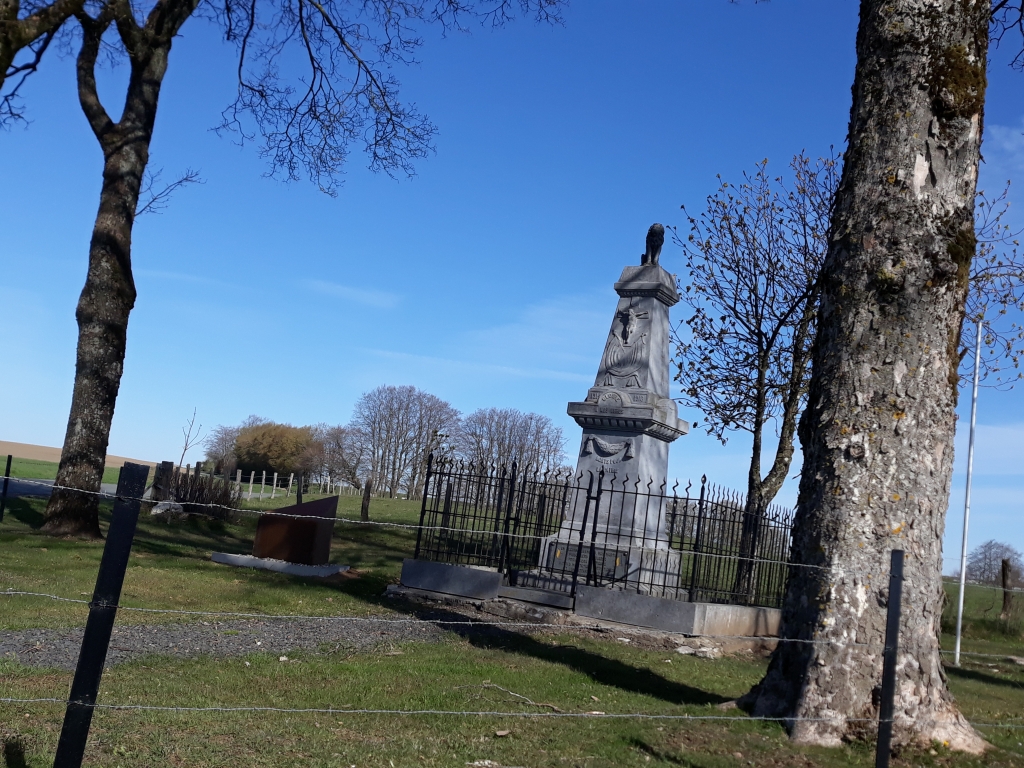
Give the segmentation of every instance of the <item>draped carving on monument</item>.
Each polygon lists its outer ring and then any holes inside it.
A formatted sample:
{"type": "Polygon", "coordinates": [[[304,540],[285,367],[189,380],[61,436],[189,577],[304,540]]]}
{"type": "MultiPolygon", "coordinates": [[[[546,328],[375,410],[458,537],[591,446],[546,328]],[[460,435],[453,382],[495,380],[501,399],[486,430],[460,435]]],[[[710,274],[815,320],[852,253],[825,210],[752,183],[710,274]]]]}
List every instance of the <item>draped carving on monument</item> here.
{"type": "Polygon", "coordinates": [[[629,460],[633,458],[633,454],[632,450],[633,446],[631,440],[627,440],[621,443],[610,443],[596,436],[591,435],[585,439],[581,455],[586,455],[595,454],[600,457],[611,457],[625,451],[622,457],[623,460],[629,460]]]}
{"type": "Polygon", "coordinates": [[[601,386],[615,386],[615,379],[626,379],[625,387],[642,386],[637,374],[646,364],[647,345],[646,341],[647,333],[637,331],[641,320],[647,319],[649,315],[648,311],[638,312],[631,306],[616,313],[616,320],[606,345],[601,367],[604,376],[601,386]]]}

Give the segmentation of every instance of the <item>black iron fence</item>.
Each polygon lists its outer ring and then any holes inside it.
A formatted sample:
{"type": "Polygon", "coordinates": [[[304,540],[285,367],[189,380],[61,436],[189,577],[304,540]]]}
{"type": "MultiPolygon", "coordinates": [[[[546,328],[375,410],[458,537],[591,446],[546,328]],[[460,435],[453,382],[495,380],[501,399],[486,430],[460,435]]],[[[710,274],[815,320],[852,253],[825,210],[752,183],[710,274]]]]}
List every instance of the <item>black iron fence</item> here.
{"type": "Polygon", "coordinates": [[[781,606],[790,548],[792,511],[773,505],[763,509],[749,508],[743,496],[711,485],[702,476],[699,489],[645,485],[636,480],[604,473],[576,476],[563,472],[520,471],[515,463],[505,468],[431,458],[428,465],[415,557],[424,560],[492,569],[504,574],[509,585],[574,593],[578,584],[624,589],[670,599],[774,607],[781,606]]]}

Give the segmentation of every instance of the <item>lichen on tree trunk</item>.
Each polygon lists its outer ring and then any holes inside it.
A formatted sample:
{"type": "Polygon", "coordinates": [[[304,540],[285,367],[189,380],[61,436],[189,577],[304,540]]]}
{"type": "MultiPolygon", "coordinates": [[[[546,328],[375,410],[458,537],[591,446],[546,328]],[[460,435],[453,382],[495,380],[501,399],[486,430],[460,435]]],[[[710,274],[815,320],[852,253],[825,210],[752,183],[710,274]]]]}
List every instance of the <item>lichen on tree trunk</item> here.
{"type": "Polygon", "coordinates": [[[989,5],[985,0],[862,0],[857,45],[857,63],[847,153],[830,234],[808,406],[799,425],[804,458],[794,536],[792,573],[784,602],[780,642],[764,679],[745,699],[755,714],[784,719],[796,741],[829,745],[874,733],[881,676],[890,550],[906,550],[894,741],[943,741],[953,748],[979,752],[985,744],[960,714],[947,687],[939,652],[942,540],[953,459],[959,335],[974,244],[973,209],[982,128],[989,5]]]}

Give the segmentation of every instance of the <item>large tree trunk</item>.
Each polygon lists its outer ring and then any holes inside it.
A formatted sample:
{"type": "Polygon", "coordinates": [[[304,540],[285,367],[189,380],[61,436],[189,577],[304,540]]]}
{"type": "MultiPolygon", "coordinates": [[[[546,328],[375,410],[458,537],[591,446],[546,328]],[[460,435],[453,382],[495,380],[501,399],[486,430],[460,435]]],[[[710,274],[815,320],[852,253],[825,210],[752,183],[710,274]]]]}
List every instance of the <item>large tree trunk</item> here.
{"type": "Polygon", "coordinates": [[[80,102],[105,156],[99,209],[90,245],[89,268],[76,313],[79,330],[73,398],[56,484],[84,491],[55,490],[48,504],[44,529],[52,534],[99,537],[98,498],[92,492],[99,492],[109,436],[125,355],[128,318],[137,296],[131,270],[131,235],[144,171],[147,163],[160,86],[166,69],[169,42],[155,44],[136,27],[131,53],[131,75],[123,116],[117,124],[111,120],[100,103],[96,89],[94,69],[102,34],[110,22],[83,20],[83,44],[77,63],[80,102]]]}
{"type": "Polygon", "coordinates": [[[799,426],[804,455],[793,547],[793,566],[784,604],[780,643],[763,681],[747,696],[755,714],[786,719],[793,739],[832,746],[844,738],[871,735],[878,712],[890,550],[900,548],[907,552],[894,735],[896,742],[940,740],[957,749],[979,751],[985,744],[960,715],[948,690],[939,655],[942,538],[952,469],[959,339],[970,263],[975,247],[973,208],[982,128],[989,0],[862,0],[848,150],[830,235],[808,407],[799,426]]]}

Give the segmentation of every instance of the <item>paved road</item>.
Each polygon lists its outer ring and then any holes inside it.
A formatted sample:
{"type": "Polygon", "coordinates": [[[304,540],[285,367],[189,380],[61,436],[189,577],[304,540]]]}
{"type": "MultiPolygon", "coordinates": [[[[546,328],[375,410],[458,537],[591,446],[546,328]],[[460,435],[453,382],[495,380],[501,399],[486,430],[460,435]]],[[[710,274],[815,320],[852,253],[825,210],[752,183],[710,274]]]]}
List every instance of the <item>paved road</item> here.
{"type": "MultiPolygon", "coordinates": [[[[8,489],[7,494],[9,498],[21,496],[39,496],[48,497],[51,493],[51,487],[54,480],[37,480],[27,481],[11,478],[8,482],[8,489]]],[[[116,492],[116,484],[105,483],[101,485],[102,492],[112,494],[116,492]]],[[[4,479],[0,478],[0,488],[4,479]]]]}

